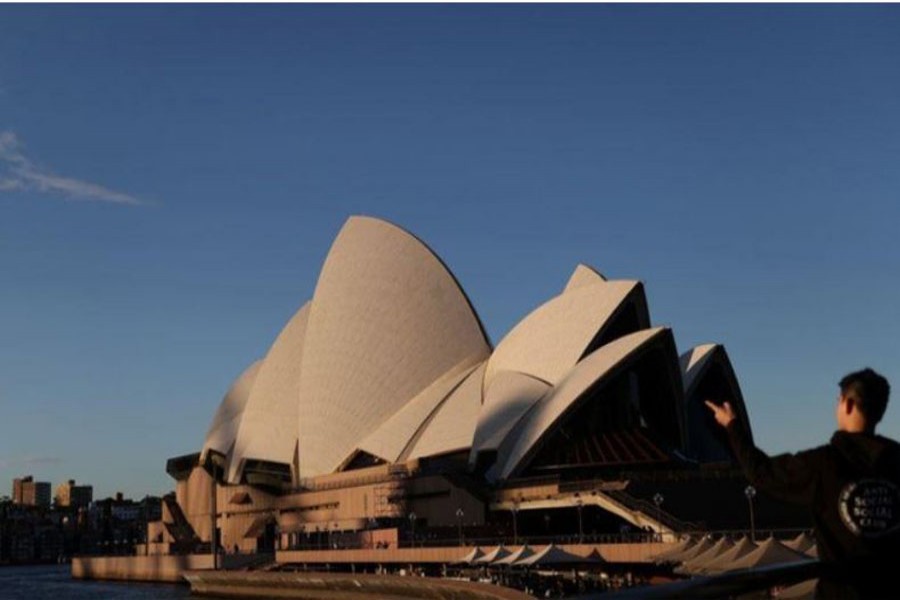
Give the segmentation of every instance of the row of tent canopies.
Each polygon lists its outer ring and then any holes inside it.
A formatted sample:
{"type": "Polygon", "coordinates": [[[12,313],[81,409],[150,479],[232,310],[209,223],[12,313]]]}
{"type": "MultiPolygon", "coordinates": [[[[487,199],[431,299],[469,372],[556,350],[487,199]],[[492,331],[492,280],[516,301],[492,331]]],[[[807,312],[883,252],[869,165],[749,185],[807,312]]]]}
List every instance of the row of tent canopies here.
{"type": "Polygon", "coordinates": [[[511,549],[501,545],[486,550],[479,547],[474,548],[464,556],[457,560],[454,564],[476,566],[505,566],[528,567],[553,566],[583,564],[595,564],[603,561],[599,553],[595,550],[587,556],[581,556],[570,552],[554,544],[550,544],[543,548],[536,550],[526,544],[514,549],[511,549]]]}
{"type": "Polygon", "coordinates": [[[814,539],[805,532],[792,539],[784,542],[771,538],[759,543],[755,543],[745,536],[735,540],[725,537],[715,540],[708,536],[684,539],[673,548],[653,557],[657,564],[676,564],[675,572],[687,575],[711,575],[731,570],[753,568],[777,564],[810,560],[817,557],[817,548],[814,539]]]}

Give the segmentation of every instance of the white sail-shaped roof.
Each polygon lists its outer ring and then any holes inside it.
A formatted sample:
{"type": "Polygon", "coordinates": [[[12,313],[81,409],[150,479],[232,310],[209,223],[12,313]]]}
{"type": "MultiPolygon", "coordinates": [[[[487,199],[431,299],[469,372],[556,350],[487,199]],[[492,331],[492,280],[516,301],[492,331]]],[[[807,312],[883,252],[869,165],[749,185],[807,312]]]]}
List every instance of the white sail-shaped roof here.
{"type": "Polygon", "coordinates": [[[719,344],[704,344],[691,349],[681,355],[679,359],[685,396],[686,422],[688,429],[688,453],[698,460],[726,460],[732,455],[723,432],[714,426],[710,413],[704,403],[705,400],[729,401],[735,411],[739,421],[752,441],[752,430],[740,387],[724,347],[719,344]],[[723,397],[707,397],[711,392],[709,386],[711,382],[714,386],[715,394],[723,397]]]}
{"type": "Polygon", "coordinates": [[[583,359],[551,393],[542,398],[511,433],[509,449],[501,448],[497,463],[488,476],[497,476],[502,479],[508,478],[519,466],[556,422],[573,407],[574,403],[590,388],[613,372],[615,368],[641,349],[671,334],[670,329],[659,327],[640,331],[617,339],[601,347],[583,359]]]}
{"type": "Polygon", "coordinates": [[[502,371],[496,375],[485,391],[484,404],[478,418],[478,423],[470,455],[470,463],[475,464],[479,452],[497,449],[510,431],[526,413],[551,387],[548,383],[522,373],[507,371],[502,371]]]}
{"type": "Polygon", "coordinates": [[[417,432],[424,427],[428,420],[449,396],[473,370],[478,365],[473,365],[472,360],[468,359],[454,367],[420,393],[360,443],[359,449],[388,462],[397,462],[404,450],[416,436],[417,432]]]}
{"type": "Polygon", "coordinates": [[[619,308],[633,296],[639,296],[643,303],[643,287],[639,281],[599,281],[570,288],[536,309],[514,327],[497,346],[489,360],[485,380],[485,390],[489,387],[495,375],[503,370],[524,373],[553,385],[558,384],[566,374],[583,356],[596,336],[619,308]]]}
{"type": "Polygon", "coordinates": [[[702,372],[718,346],[717,344],[704,344],[693,348],[680,356],[680,364],[685,392],[690,390],[696,382],[697,375],[702,372]]]}
{"type": "Polygon", "coordinates": [[[201,455],[201,460],[205,459],[207,452],[212,450],[225,454],[229,453],[235,441],[242,416],[258,372],[263,361],[259,360],[252,364],[237,378],[223,398],[215,414],[203,444],[201,455]]]}
{"type": "Polygon", "coordinates": [[[588,285],[606,282],[606,278],[600,273],[592,267],[580,263],[570,277],[563,291],[566,292],[588,285]]]}
{"type": "Polygon", "coordinates": [[[298,417],[300,475],[306,477],[330,473],[340,466],[360,442],[448,370],[466,360],[483,360],[491,352],[482,327],[462,289],[441,261],[418,239],[390,223],[366,217],[352,217],[347,221],[332,246],[317,283],[307,328],[300,388],[301,403],[298,417]]]}
{"type": "Polygon", "coordinates": [[[400,460],[409,460],[467,449],[471,447],[479,414],[482,406],[482,381],[486,365],[486,360],[474,369],[439,407],[435,413],[424,426],[418,437],[411,442],[410,448],[401,455],[400,460]]]}
{"type": "Polygon", "coordinates": [[[306,303],[287,323],[269,350],[263,364],[260,368],[246,406],[228,468],[228,482],[239,483],[243,462],[247,459],[263,460],[293,465],[295,448],[297,443],[297,423],[301,367],[310,303],[306,303]]]}

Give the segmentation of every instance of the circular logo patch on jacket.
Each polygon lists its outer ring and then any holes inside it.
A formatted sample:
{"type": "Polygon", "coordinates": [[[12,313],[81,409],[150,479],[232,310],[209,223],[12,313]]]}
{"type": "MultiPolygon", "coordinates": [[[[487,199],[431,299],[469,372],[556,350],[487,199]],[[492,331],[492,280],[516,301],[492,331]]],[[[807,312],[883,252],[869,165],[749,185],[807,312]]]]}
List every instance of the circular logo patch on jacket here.
{"type": "Polygon", "coordinates": [[[839,509],[842,521],[849,530],[857,536],[869,538],[879,537],[900,528],[900,488],[892,482],[881,479],[864,479],[847,485],[842,489],[839,499],[839,509]]]}

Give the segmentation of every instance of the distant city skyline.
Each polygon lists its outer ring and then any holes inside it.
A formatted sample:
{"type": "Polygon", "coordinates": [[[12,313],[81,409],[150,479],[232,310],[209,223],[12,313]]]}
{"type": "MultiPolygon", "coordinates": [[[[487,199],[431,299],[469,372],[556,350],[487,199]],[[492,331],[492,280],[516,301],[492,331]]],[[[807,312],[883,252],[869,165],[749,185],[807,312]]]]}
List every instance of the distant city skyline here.
{"type": "MultiPolygon", "coordinates": [[[[287,319],[312,295],[321,263],[342,223],[353,213],[384,217],[426,240],[461,282],[495,345],[511,326],[560,289],[580,261],[611,277],[643,280],[654,325],[673,325],[679,351],[711,340],[725,344],[741,383],[757,441],[768,452],[792,451],[826,442],[833,429],[838,379],[851,370],[870,365],[900,387],[899,223],[900,81],[892,75],[900,55],[900,8],[891,5],[615,6],[6,6],[0,7],[0,426],[0,482],[26,475],[57,485],[70,479],[93,485],[94,497],[162,495],[175,486],[165,472],[166,458],[198,450],[221,397],[244,366],[261,357],[287,319]]],[[[900,438],[900,401],[895,393],[880,432],[900,438]]]]}

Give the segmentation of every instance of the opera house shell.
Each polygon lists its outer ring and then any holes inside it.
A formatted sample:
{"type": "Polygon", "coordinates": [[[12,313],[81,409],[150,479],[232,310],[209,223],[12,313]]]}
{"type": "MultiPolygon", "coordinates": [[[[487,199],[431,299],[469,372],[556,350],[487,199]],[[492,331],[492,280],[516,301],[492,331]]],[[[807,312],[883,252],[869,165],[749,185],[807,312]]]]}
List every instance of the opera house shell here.
{"type": "Polygon", "coordinates": [[[390,223],[370,217],[351,217],[339,232],[324,263],[312,298],[300,305],[266,353],[237,377],[215,413],[199,454],[169,460],[168,470],[178,482],[176,498],[166,505],[166,526],[155,531],[155,540],[172,542],[187,530],[193,539],[209,539],[209,514],[223,513],[232,525],[220,524],[228,543],[240,546],[273,523],[282,531],[310,531],[315,523],[334,522],[342,530],[362,529],[375,518],[398,516],[409,507],[388,507],[398,496],[419,504],[420,515],[428,513],[424,493],[379,492],[403,464],[407,472],[443,478],[451,498],[431,515],[431,523],[452,525],[453,506],[461,505],[484,522],[491,508],[482,495],[456,482],[450,470],[488,491],[536,477],[591,478],[625,468],[731,460],[727,444],[710,425],[702,401],[708,398],[731,399],[745,425],[750,427],[737,381],[722,345],[703,345],[679,355],[671,329],[652,325],[642,282],[607,279],[593,268],[579,264],[559,292],[522,319],[496,346],[492,345],[471,302],[447,266],[419,238],[390,223]],[[423,465],[442,465],[429,472],[423,465]]]}

